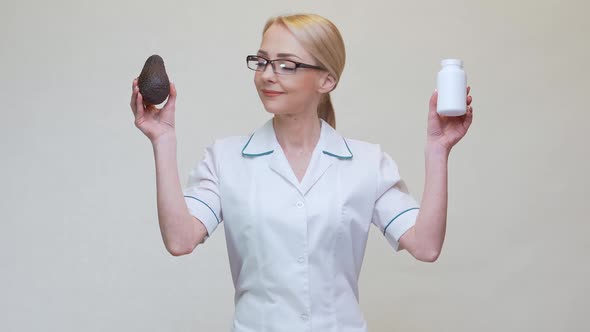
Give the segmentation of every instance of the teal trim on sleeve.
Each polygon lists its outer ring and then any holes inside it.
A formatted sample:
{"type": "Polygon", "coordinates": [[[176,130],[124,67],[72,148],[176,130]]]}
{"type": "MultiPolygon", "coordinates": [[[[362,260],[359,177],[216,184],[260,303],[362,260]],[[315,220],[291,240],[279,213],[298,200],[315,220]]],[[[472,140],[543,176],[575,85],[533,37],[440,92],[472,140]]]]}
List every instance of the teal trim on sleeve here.
{"type": "Polygon", "coordinates": [[[190,198],[194,199],[200,202],[209,208],[210,211],[212,212],[216,219],[219,225],[220,221],[219,219],[213,210],[208,204],[201,200],[192,196],[188,196],[186,195],[183,197],[190,198]]]}
{"type": "Polygon", "coordinates": [[[327,155],[341,159],[345,159],[345,160],[354,158],[353,157],[353,155],[345,139],[343,137],[343,140],[349,153],[350,153],[350,156],[342,156],[334,154],[324,150],[323,153],[327,155]]]}
{"type": "Polygon", "coordinates": [[[417,210],[420,208],[416,207],[415,208],[411,208],[404,211],[403,211],[393,218],[387,225],[384,229],[383,234],[385,235],[387,229],[392,222],[400,216],[405,213],[412,210],[417,210]]]}

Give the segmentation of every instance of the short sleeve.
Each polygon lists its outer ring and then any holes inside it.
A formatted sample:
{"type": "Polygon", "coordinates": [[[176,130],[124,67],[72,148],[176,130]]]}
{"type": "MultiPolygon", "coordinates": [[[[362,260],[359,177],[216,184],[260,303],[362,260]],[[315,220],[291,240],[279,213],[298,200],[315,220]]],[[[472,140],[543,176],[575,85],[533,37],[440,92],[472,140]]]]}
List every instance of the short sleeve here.
{"type": "Polygon", "coordinates": [[[190,214],[200,220],[204,225],[208,232],[204,240],[206,240],[215,230],[222,220],[221,203],[219,192],[219,184],[216,164],[217,160],[215,152],[214,145],[205,148],[205,153],[203,158],[190,172],[187,185],[183,191],[184,197],[186,203],[190,214]]]}
{"type": "Polygon", "coordinates": [[[399,251],[399,240],[403,234],[415,224],[419,209],[419,206],[415,199],[410,195],[405,183],[400,177],[397,165],[387,153],[381,151],[377,183],[377,194],[372,219],[372,223],[377,226],[395,251],[399,251]]]}

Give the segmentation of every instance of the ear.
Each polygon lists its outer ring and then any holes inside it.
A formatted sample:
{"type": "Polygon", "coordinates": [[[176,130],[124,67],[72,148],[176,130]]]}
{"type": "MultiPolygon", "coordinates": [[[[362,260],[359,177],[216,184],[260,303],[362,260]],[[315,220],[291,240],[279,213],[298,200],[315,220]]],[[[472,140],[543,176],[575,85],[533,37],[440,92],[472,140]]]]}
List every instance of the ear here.
{"type": "Polygon", "coordinates": [[[331,92],[336,86],[336,80],[330,73],[326,73],[326,74],[322,76],[319,83],[320,83],[318,90],[318,92],[323,94],[331,92]]]}

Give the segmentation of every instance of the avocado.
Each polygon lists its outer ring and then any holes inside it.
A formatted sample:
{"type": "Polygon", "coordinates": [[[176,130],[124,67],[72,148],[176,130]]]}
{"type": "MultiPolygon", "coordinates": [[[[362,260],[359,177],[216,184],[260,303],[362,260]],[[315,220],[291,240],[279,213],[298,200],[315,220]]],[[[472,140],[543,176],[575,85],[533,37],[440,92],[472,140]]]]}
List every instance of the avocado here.
{"type": "Polygon", "coordinates": [[[138,78],[138,84],[139,90],[142,95],[144,102],[147,106],[157,105],[165,101],[169,94],[170,88],[170,83],[165,68],[163,59],[158,55],[154,54],[147,59],[138,78]]]}

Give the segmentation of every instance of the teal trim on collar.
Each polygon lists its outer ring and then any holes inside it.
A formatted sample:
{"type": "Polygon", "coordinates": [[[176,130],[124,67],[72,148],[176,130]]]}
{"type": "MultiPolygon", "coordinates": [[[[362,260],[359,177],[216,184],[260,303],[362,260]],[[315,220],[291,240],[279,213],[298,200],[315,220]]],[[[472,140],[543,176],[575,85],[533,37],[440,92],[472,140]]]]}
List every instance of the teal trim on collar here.
{"type": "Polygon", "coordinates": [[[416,207],[415,208],[411,208],[404,211],[403,211],[393,218],[387,225],[384,229],[383,234],[385,235],[387,229],[392,222],[400,216],[405,213],[412,210],[416,210],[420,208],[416,207]]]}
{"type": "MultiPolygon", "coordinates": [[[[261,127],[254,132],[249,138],[241,151],[242,157],[257,157],[272,154],[275,149],[280,149],[274,129],[272,119],[270,119],[261,127]]],[[[317,143],[319,149],[326,155],[342,160],[349,160],[353,158],[353,154],[345,138],[339,134],[326,122],[322,118],[321,121],[320,137],[317,143]]]]}
{"type": "Polygon", "coordinates": [[[256,157],[270,154],[274,152],[274,150],[271,150],[266,152],[255,154],[249,154],[244,152],[248,146],[254,135],[255,134],[252,134],[249,139],[248,141],[243,148],[241,152],[243,156],[252,157],[256,157]]]}
{"type": "Polygon", "coordinates": [[[342,156],[331,153],[327,151],[323,150],[323,153],[330,156],[335,157],[339,159],[348,160],[353,158],[353,154],[350,149],[345,139],[343,138],[342,138],[347,149],[350,154],[350,156],[342,156]]]}

